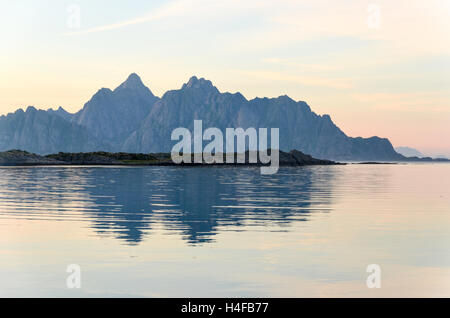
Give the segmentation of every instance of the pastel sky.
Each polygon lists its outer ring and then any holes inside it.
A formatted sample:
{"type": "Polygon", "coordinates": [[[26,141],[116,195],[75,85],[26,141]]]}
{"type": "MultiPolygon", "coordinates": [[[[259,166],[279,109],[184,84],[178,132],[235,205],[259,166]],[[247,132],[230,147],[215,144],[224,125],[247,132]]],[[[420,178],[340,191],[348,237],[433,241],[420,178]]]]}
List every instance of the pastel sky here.
{"type": "Polygon", "coordinates": [[[44,109],[62,106],[71,112],[78,111],[100,87],[116,88],[131,72],[136,72],[156,95],[161,96],[166,90],[179,88],[193,75],[210,79],[221,91],[240,92],[249,99],[258,96],[275,97],[286,94],[297,100],[305,100],[317,114],[330,114],[335,123],[350,136],[375,136],[388,137],[395,146],[411,146],[429,155],[450,155],[450,0],[340,0],[266,0],[151,0],[70,0],[0,0],[0,115],[31,105],[44,109]]]}

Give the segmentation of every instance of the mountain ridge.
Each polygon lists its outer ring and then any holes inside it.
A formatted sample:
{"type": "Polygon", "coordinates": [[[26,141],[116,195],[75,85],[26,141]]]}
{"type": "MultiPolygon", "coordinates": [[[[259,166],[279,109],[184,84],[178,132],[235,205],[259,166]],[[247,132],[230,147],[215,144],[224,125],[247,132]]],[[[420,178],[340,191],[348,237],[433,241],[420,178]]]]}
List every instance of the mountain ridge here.
{"type": "Polygon", "coordinates": [[[169,152],[173,144],[170,137],[172,130],[179,127],[185,127],[192,130],[194,120],[202,120],[205,127],[215,127],[224,130],[229,127],[280,128],[280,149],[287,151],[297,149],[316,158],[332,160],[364,161],[369,160],[402,160],[404,157],[396,152],[388,139],[375,136],[368,138],[347,136],[332,120],[329,114],[319,115],[312,111],[309,105],[303,101],[296,101],[285,94],[275,98],[259,97],[248,100],[240,93],[221,92],[212,82],[204,78],[193,76],[178,89],[166,91],[161,98],[154,95],[137,74],[132,72],[125,81],[114,89],[102,88],[95,93],[82,109],[73,114],[66,111],[61,107],[56,110],[38,111],[47,113],[32,125],[11,125],[13,119],[24,124],[33,111],[15,113],[0,117],[0,131],[5,137],[0,134],[0,151],[19,149],[44,154],[70,150],[70,152],[99,151],[148,153],[153,152],[169,152]],[[42,127],[51,122],[60,128],[47,131],[42,127]],[[38,146],[33,143],[37,137],[32,135],[40,136],[38,146]],[[45,147],[45,139],[49,145],[45,147]],[[23,136],[18,140],[17,135],[23,136]],[[68,133],[72,138],[67,138],[68,133]],[[79,139],[74,138],[75,134],[79,139]]]}

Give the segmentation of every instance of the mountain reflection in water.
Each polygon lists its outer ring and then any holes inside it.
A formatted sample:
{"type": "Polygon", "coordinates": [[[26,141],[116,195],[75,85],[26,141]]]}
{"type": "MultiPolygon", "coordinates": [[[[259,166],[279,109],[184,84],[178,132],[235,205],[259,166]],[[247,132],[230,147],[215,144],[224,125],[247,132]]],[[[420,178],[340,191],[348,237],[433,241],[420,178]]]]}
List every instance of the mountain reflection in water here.
{"type": "Polygon", "coordinates": [[[282,168],[277,175],[265,176],[260,174],[258,168],[246,167],[200,167],[196,168],[164,167],[121,168],[109,167],[53,167],[41,168],[13,168],[0,170],[0,217],[8,218],[45,219],[67,221],[88,221],[91,228],[99,235],[111,235],[132,245],[138,244],[146,238],[155,226],[162,226],[165,230],[177,232],[191,244],[211,242],[218,232],[227,230],[231,225],[234,230],[244,230],[253,226],[270,226],[269,231],[278,230],[289,231],[290,223],[307,221],[312,213],[329,213],[331,208],[332,191],[336,170],[328,167],[304,167],[282,168]]]}

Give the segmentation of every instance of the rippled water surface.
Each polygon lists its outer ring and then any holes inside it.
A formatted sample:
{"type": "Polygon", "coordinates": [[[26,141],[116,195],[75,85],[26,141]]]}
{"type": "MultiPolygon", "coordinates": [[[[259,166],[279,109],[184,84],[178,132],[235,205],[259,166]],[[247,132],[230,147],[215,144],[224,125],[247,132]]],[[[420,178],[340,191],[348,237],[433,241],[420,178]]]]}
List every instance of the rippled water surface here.
{"type": "Polygon", "coordinates": [[[135,168],[113,167],[16,167],[0,168],[0,296],[72,296],[229,297],[252,296],[262,297],[371,296],[450,296],[450,164],[400,164],[396,165],[357,165],[281,168],[277,175],[262,176],[257,168],[229,167],[214,168],[148,167],[135,168]],[[66,267],[71,264],[79,264],[82,272],[82,289],[67,289],[66,284],[66,267]],[[381,289],[369,289],[366,285],[368,264],[378,264],[381,269],[381,289]]]}

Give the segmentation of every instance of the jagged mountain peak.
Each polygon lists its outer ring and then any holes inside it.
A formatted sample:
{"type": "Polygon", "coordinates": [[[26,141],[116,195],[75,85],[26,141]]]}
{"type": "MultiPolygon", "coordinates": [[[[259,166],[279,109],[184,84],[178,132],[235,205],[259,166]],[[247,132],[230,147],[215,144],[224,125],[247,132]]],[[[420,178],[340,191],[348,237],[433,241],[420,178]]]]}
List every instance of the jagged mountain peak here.
{"type": "Polygon", "coordinates": [[[63,112],[67,113],[69,112],[65,110],[62,106],[58,106],[56,109],[52,108],[48,108],[47,111],[48,112],[63,112]]]}
{"type": "Polygon", "coordinates": [[[59,106],[56,112],[62,113],[65,114],[72,114],[66,110],[61,106],[59,106]]]}
{"type": "Polygon", "coordinates": [[[183,84],[182,89],[182,90],[191,89],[200,89],[205,91],[206,90],[213,90],[218,92],[218,89],[213,85],[211,81],[204,78],[199,78],[196,76],[192,76],[187,83],[183,84]]]}
{"type": "Polygon", "coordinates": [[[26,108],[26,112],[28,113],[35,112],[38,110],[33,106],[29,106],[26,108]]]}
{"type": "Polygon", "coordinates": [[[295,102],[292,98],[285,94],[286,95],[282,95],[278,96],[278,98],[277,99],[282,101],[295,102]]]}
{"type": "Polygon", "coordinates": [[[115,91],[119,91],[124,89],[137,90],[148,89],[144,84],[139,76],[135,73],[131,73],[126,80],[115,89],[115,91]]]}
{"type": "Polygon", "coordinates": [[[59,116],[65,119],[70,121],[72,117],[74,114],[71,113],[67,111],[61,106],[60,106],[56,109],[58,110],[55,110],[51,108],[47,109],[47,113],[52,114],[58,115],[59,116]]]}
{"type": "Polygon", "coordinates": [[[112,93],[112,90],[108,88],[102,88],[98,90],[94,96],[99,95],[106,95],[112,93]]]}
{"type": "Polygon", "coordinates": [[[92,96],[91,101],[102,100],[103,100],[112,94],[112,90],[108,88],[101,88],[92,96]]]}
{"type": "Polygon", "coordinates": [[[135,130],[138,128],[142,120],[146,118],[154,104],[158,99],[143,83],[139,76],[135,73],[131,73],[126,80],[113,91],[107,88],[102,88],[84,105],[83,109],[74,116],[73,121],[79,125],[84,127],[96,138],[103,140],[117,147],[135,130]]]}

